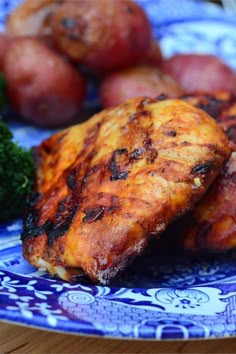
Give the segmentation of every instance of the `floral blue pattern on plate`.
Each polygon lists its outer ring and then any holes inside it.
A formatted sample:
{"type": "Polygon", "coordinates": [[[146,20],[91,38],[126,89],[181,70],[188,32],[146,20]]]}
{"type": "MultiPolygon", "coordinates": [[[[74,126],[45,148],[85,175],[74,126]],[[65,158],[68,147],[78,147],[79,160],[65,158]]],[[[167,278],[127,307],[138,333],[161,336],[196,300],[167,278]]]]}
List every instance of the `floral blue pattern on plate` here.
{"type": "MultiPolygon", "coordinates": [[[[141,257],[129,269],[109,286],[94,286],[89,283],[71,284],[52,278],[28,264],[22,257],[20,237],[22,224],[20,219],[6,225],[0,225],[0,319],[41,328],[77,334],[104,336],[115,338],[179,339],[214,338],[236,335],[236,252],[232,251],[218,256],[212,255],[208,257],[193,256],[187,253],[181,254],[168,250],[160,255],[152,254],[148,257],[141,257]]],[[[219,7],[197,1],[183,0],[138,0],[146,10],[150,18],[155,36],[159,39],[165,56],[180,52],[212,53],[219,56],[236,69],[236,20],[223,12],[219,7]]],[[[17,123],[11,126],[16,140],[27,147],[37,144],[52,132],[17,123]]],[[[0,24],[3,28],[6,15],[20,0],[6,0],[0,3],[0,24]]]]}

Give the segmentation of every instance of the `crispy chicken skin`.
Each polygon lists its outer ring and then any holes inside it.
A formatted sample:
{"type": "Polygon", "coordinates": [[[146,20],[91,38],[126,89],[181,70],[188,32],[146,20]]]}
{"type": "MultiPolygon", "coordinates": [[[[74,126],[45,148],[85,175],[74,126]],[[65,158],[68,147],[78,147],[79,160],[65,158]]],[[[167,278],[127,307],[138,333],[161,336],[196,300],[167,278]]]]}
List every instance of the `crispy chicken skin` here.
{"type": "MultiPolygon", "coordinates": [[[[211,187],[205,198],[199,202],[197,206],[181,221],[179,233],[180,237],[179,243],[183,242],[185,247],[194,251],[224,251],[236,247],[236,152],[233,152],[229,160],[217,179],[211,187]]],[[[187,96],[184,99],[190,103],[205,110],[214,117],[223,128],[233,144],[236,144],[236,96],[225,92],[213,95],[200,93],[187,96]]]]}
{"type": "Polygon", "coordinates": [[[231,151],[227,137],[213,119],[204,112],[178,99],[160,101],[146,98],[137,98],[129,100],[117,107],[100,112],[88,121],[59,132],[43,142],[35,151],[37,170],[35,189],[28,201],[28,209],[25,216],[22,236],[24,257],[34,266],[45,269],[51,274],[56,274],[63,279],[70,280],[84,272],[95,282],[105,284],[129,263],[132,259],[143,251],[147,244],[150,233],[160,234],[172,219],[192,208],[218,174],[222,166],[229,158],[231,151]]]}

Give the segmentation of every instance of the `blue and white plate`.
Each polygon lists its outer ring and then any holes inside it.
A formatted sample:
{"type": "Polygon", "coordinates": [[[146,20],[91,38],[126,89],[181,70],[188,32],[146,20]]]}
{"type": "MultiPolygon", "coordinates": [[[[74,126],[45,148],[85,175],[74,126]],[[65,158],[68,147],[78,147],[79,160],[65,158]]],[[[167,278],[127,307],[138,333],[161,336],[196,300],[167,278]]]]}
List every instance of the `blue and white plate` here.
{"type": "MultiPolygon", "coordinates": [[[[88,283],[73,285],[48,276],[29,265],[22,257],[20,237],[21,229],[21,220],[17,220],[9,224],[0,226],[0,319],[16,323],[69,333],[102,336],[115,338],[152,339],[186,339],[226,337],[236,335],[236,251],[218,256],[202,257],[193,257],[188,254],[179,254],[170,251],[141,258],[126,272],[110,286],[94,286],[88,283]]],[[[219,7],[198,1],[182,0],[138,0],[146,9],[152,23],[154,34],[159,38],[165,57],[177,52],[214,53],[236,69],[236,18],[225,14],[219,7]]],[[[27,147],[37,144],[51,132],[24,125],[12,126],[16,140],[27,147]]],[[[2,29],[6,14],[20,1],[12,0],[0,2],[0,18],[2,29]]]]}

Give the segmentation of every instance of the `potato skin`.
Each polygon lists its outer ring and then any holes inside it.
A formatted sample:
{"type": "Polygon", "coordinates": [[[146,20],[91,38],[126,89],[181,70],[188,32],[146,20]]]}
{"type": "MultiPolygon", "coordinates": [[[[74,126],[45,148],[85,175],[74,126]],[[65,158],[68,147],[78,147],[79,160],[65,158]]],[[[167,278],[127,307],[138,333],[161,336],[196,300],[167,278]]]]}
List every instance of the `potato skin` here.
{"type": "Polygon", "coordinates": [[[127,99],[140,96],[155,97],[159,96],[161,94],[165,94],[171,97],[176,97],[182,94],[183,92],[179,84],[170,77],[154,67],[142,66],[138,66],[132,68],[124,69],[111,74],[106,77],[101,84],[100,89],[100,94],[101,102],[103,107],[110,107],[119,104],[127,99]]]}
{"type": "Polygon", "coordinates": [[[163,62],[161,67],[166,73],[170,75],[181,84],[186,93],[197,92],[195,91],[211,92],[224,91],[236,92],[236,84],[235,75],[232,69],[217,57],[213,55],[189,54],[178,54],[164,61],[163,62]]]}
{"type": "Polygon", "coordinates": [[[63,3],[52,15],[51,22],[52,34],[58,48],[72,59],[78,62],[81,62],[96,72],[110,71],[136,63],[143,55],[149,47],[151,40],[151,29],[148,18],[142,9],[137,4],[130,0],[122,0],[118,1],[102,0],[97,1],[91,0],[76,0],[63,3]]]}
{"type": "Polygon", "coordinates": [[[60,4],[60,0],[25,0],[13,11],[12,11],[7,20],[6,27],[6,32],[9,37],[28,36],[40,36],[49,35],[51,31],[50,26],[50,22],[49,20],[52,13],[60,4]]]}
{"type": "Polygon", "coordinates": [[[147,51],[144,55],[142,59],[140,60],[139,65],[145,65],[154,66],[158,67],[162,62],[163,61],[163,57],[161,49],[159,44],[158,41],[153,39],[147,51]]]}
{"type": "Polygon", "coordinates": [[[29,38],[19,38],[12,41],[4,58],[3,71],[8,84],[8,95],[11,103],[15,110],[24,118],[39,126],[53,127],[67,124],[73,121],[74,117],[78,111],[85,97],[86,86],[84,77],[67,62],[62,58],[44,45],[35,39],[29,38]]]}

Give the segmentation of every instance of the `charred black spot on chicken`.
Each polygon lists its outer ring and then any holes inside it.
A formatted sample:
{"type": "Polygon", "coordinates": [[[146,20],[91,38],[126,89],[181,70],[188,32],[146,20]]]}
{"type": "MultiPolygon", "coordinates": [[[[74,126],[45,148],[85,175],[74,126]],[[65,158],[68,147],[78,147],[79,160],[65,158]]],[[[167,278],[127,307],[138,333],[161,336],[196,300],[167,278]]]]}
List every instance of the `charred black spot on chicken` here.
{"type": "Polygon", "coordinates": [[[199,175],[199,174],[203,175],[208,173],[212,167],[212,163],[211,161],[207,161],[209,162],[199,164],[195,166],[192,170],[192,174],[195,175],[199,175]]]}
{"type": "Polygon", "coordinates": [[[146,150],[144,147],[142,147],[137,149],[136,149],[130,153],[129,158],[130,158],[130,162],[132,162],[141,158],[142,158],[146,150]]]}
{"type": "Polygon", "coordinates": [[[85,212],[86,215],[85,216],[83,219],[83,222],[85,222],[89,223],[97,221],[102,219],[104,215],[105,207],[103,206],[98,206],[98,207],[86,209],[85,212]]]}
{"type": "Polygon", "coordinates": [[[40,216],[39,214],[39,210],[37,209],[33,209],[29,211],[24,221],[24,228],[22,233],[21,234],[21,239],[23,242],[26,238],[33,237],[37,237],[42,234],[44,233],[44,227],[38,225],[40,216]]]}
{"type": "Polygon", "coordinates": [[[167,136],[176,137],[177,134],[175,130],[168,130],[163,133],[167,136]]]}
{"type": "Polygon", "coordinates": [[[76,187],[76,170],[74,169],[72,169],[69,174],[66,181],[69,188],[72,190],[76,187]]]}
{"type": "Polygon", "coordinates": [[[118,157],[129,152],[128,151],[127,149],[118,149],[113,152],[110,164],[110,168],[111,174],[110,180],[113,181],[120,179],[127,179],[128,175],[128,172],[126,171],[121,171],[120,168],[119,163],[117,160],[118,157]]]}

